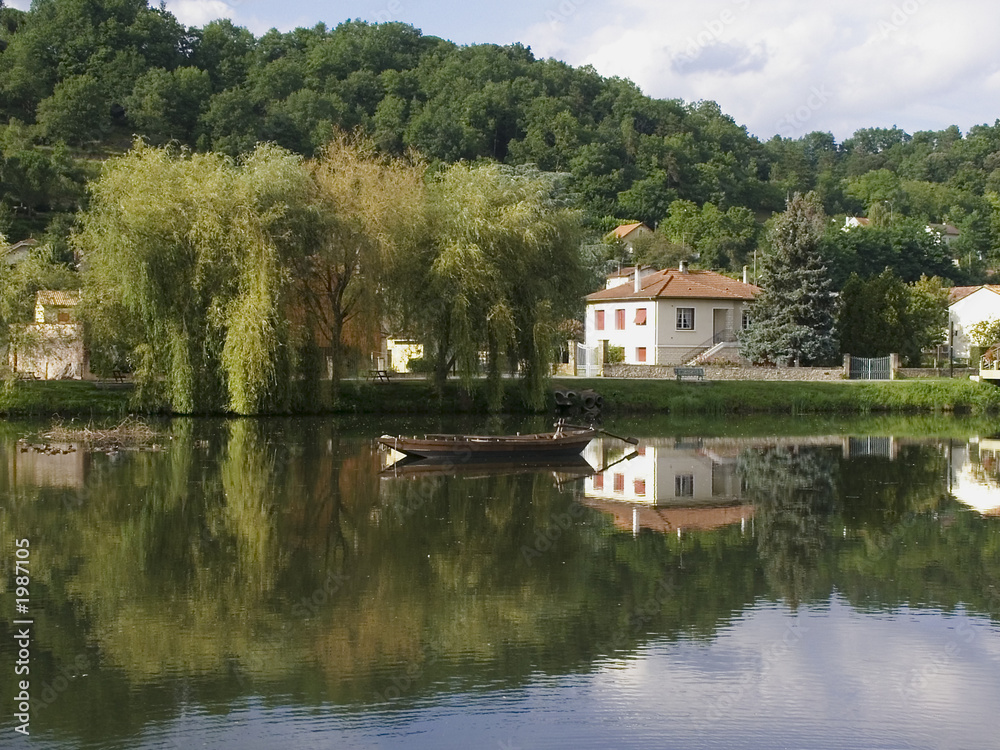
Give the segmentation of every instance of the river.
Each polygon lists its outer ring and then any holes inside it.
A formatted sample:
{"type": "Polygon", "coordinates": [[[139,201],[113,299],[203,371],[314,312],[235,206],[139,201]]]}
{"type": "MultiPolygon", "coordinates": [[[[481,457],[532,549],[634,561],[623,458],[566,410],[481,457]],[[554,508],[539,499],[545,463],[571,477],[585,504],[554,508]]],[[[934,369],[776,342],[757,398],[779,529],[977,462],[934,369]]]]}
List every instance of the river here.
{"type": "MultiPolygon", "coordinates": [[[[684,421],[662,418],[608,423],[607,430],[640,438],[638,450],[608,436],[591,442],[581,464],[533,469],[458,466],[453,472],[400,470],[373,442],[377,434],[473,429],[459,421],[181,420],[159,423],[155,446],[90,451],[81,441],[41,439],[44,424],[6,423],[0,432],[0,573],[0,746],[50,748],[777,748],[997,748],[1000,696],[1000,443],[989,423],[942,418],[684,421]],[[20,638],[30,638],[25,675],[20,638]]],[[[494,429],[541,430],[544,419],[489,425],[494,429]]]]}

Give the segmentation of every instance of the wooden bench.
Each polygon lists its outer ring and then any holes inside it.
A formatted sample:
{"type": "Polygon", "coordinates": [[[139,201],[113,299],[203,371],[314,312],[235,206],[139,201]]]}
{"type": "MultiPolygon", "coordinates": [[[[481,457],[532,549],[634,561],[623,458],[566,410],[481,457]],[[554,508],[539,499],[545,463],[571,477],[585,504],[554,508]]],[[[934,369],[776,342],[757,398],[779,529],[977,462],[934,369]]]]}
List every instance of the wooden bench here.
{"type": "Polygon", "coordinates": [[[368,379],[373,382],[379,381],[390,382],[389,370],[380,369],[373,369],[368,371],[368,379]]]}
{"type": "Polygon", "coordinates": [[[126,378],[126,373],[116,370],[112,372],[113,381],[117,383],[124,383],[126,378]]]}
{"type": "Polygon", "coordinates": [[[680,381],[685,378],[693,378],[704,381],[704,367],[674,367],[675,378],[680,381]]]}

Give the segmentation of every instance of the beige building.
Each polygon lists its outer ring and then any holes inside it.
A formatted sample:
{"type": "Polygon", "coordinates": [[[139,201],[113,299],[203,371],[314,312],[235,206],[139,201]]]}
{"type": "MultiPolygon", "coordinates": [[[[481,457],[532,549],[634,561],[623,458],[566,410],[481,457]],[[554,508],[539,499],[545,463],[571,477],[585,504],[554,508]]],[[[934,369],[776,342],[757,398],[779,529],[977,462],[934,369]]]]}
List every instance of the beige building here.
{"type": "Polygon", "coordinates": [[[12,326],[8,360],[12,371],[25,376],[46,380],[63,379],[82,379],[87,373],[83,326],[76,318],[76,309],[79,302],[79,292],[42,290],[36,294],[35,323],[27,326],[12,326]]]}
{"type": "Polygon", "coordinates": [[[680,268],[657,271],[642,267],[630,269],[627,276],[619,274],[608,278],[608,288],[586,296],[586,347],[603,347],[606,361],[609,347],[621,347],[624,351],[624,363],[631,365],[675,365],[712,359],[735,360],[738,356],[737,332],[749,324],[749,306],[760,291],[758,287],[711,271],[691,270],[682,261],[680,268]]]}
{"type": "Polygon", "coordinates": [[[621,242],[630,254],[634,253],[634,244],[636,239],[645,236],[650,236],[654,233],[650,228],[643,223],[639,222],[619,226],[608,235],[609,239],[617,240],[621,242]]]}

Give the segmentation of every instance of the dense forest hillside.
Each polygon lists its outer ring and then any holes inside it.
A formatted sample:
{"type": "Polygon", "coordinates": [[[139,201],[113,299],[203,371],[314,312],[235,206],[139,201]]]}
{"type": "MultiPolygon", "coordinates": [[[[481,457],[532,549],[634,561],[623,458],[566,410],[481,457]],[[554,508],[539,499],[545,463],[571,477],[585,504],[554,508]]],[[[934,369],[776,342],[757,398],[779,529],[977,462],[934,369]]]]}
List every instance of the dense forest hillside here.
{"type": "MultiPolygon", "coordinates": [[[[139,0],[36,0],[28,13],[0,6],[0,228],[12,241],[31,235],[60,246],[87,194],[83,186],[105,156],[127,150],[136,134],[154,145],[172,142],[194,149],[238,156],[265,140],[310,157],[339,130],[362,129],[389,154],[414,149],[432,161],[491,160],[568,173],[571,193],[598,232],[628,219],[659,227],[667,248],[649,252],[666,257],[680,245],[708,266],[735,269],[747,261],[759,237],[759,222],[782,208],[792,193],[816,190],[828,214],[868,215],[886,233],[877,240],[887,260],[880,268],[848,263],[839,270],[841,284],[850,272],[876,273],[900,260],[926,223],[949,223],[962,234],[925,269],[920,250],[899,273],[910,281],[925,271],[965,282],[984,280],[1000,248],[1000,124],[909,134],[899,129],[862,129],[840,144],[829,133],[815,132],[794,140],[777,136],[765,142],[749,134],[715,103],[649,99],[631,82],[552,60],[538,60],[525,46],[459,46],[400,23],[372,24],[356,21],[255,35],[225,20],[200,28],[185,28],[168,12],[139,0]]],[[[866,250],[852,246],[838,251],[864,257],[866,250]]]]}

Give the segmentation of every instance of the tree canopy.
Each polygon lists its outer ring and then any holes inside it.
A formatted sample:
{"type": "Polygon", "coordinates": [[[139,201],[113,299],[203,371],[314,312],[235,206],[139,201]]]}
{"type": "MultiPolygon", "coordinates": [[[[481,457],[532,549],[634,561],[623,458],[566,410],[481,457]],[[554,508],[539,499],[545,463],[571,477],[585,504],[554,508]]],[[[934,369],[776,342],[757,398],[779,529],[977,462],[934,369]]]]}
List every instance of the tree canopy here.
{"type": "Polygon", "coordinates": [[[790,365],[831,362],[837,352],[834,331],[834,298],[828,270],[820,253],[820,239],[827,223],[817,196],[813,192],[804,196],[797,193],[790,200],[785,212],[775,217],[768,229],[768,247],[761,260],[761,292],[751,310],[751,324],[741,339],[741,351],[750,361],[790,365]]]}

